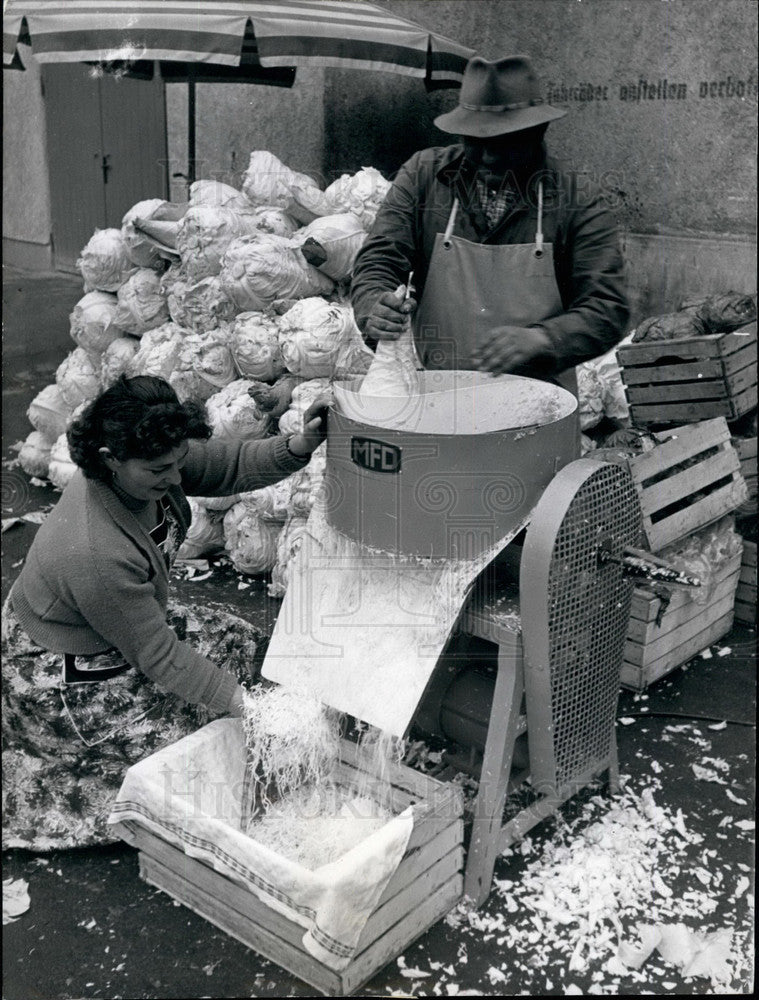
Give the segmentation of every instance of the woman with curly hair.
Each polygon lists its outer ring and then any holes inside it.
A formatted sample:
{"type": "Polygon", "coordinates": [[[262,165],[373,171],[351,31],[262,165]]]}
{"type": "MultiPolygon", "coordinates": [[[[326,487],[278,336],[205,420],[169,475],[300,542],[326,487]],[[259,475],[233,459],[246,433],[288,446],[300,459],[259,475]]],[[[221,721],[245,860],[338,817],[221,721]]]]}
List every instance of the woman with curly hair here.
{"type": "Polygon", "coordinates": [[[87,406],[67,431],[71,457],[79,468],[37,534],[3,611],[3,794],[5,846],[41,850],[113,842],[105,821],[127,766],[194,730],[216,715],[240,714],[242,703],[240,680],[251,679],[250,664],[256,647],[256,632],[247,622],[225,613],[169,606],[169,570],[192,517],[186,496],[223,496],[253,490],[282,479],[303,467],[324,437],[323,421],[315,406],[306,415],[304,433],[229,444],[213,439],[202,408],[193,402],[180,403],[173,389],[160,377],[122,378],[87,406]]]}

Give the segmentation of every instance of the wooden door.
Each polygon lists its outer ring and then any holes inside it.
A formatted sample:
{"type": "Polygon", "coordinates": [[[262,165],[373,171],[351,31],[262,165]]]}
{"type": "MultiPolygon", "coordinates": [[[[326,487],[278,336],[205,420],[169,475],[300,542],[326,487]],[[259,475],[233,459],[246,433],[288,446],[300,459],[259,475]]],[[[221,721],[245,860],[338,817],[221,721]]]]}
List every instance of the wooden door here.
{"type": "Polygon", "coordinates": [[[120,227],[123,215],[135,203],[146,198],[166,198],[168,194],[165,98],[162,80],[144,81],[93,75],[90,68],[77,64],[43,66],[43,81],[46,115],[52,232],[55,266],[62,270],[74,270],[81,250],[97,228],[120,227]]]}

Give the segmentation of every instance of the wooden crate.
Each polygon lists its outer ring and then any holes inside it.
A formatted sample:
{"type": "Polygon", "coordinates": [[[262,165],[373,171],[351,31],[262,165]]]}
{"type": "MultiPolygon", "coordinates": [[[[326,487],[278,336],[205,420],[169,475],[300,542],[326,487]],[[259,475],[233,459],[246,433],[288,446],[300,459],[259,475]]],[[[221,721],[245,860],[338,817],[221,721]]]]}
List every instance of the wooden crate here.
{"type": "Polygon", "coordinates": [[[757,328],[755,322],[730,333],[657,342],[625,344],[618,347],[617,355],[630,409],[631,422],[637,426],[661,426],[702,420],[722,416],[729,420],[736,419],[757,405],[757,328]]]}
{"type": "MultiPolygon", "coordinates": [[[[393,807],[399,812],[411,804],[414,809],[414,827],[404,856],[364,928],[353,958],[347,968],[339,973],[314,958],[303,946],[304,928],[264,904],[252,892],[131,821],[115,826],[120,836],[139,850],[140,875],[144,880],[162,890],[256,952],[285,969],[325,995],[335,997],[351,995],[387,963],[395,958],[459,902],[463,893],[463,800],[459,789],[402,766],[389,765],[393,807]]],[[[346,783],[362,769],[353,744],[344,743],[341,770],[346,783]]]]}
{"type": "Polygon", "coordinates": [[[746,483],[748,495],[746,500],[737,509],[738,514],[748,515],[757,513],[757,437],[750,438],[733,438],[732,443],[739,457],[741,473],[746,483]]]}
{"type": "Polygon", "coordinates": [[[660,599],[638,587],[634,592],[621,673],[621,686],[640,691],[687,661],[726,634],[732,628],[736,593],[741,567],[741,555],[737,554],[717,573],[714,589],[707,604],[697,604],[685,591],[674,591],[668,607],[657,626],[656,619],[660,609],[660,599]]]}
{"type": "Polygon", "coordinates": [[[757,616],[757,543],[744,540],[744,548],[735,600],[735,619],[746,624],[755,625],[757,616]]]}
{"type": "Polygon", "coordinates": [[[723,417],[655,433],[656,447],[646,452],[631,456],[621,450],[599,449],[588,454],[591,459],[614,461],[628,466],[639,495],[644,533],[648,550],[655,552],[719,519],[738,508],[747,499],[747,488],[740,471],[740,460],[731,443],[730,432],[723,417]]]}

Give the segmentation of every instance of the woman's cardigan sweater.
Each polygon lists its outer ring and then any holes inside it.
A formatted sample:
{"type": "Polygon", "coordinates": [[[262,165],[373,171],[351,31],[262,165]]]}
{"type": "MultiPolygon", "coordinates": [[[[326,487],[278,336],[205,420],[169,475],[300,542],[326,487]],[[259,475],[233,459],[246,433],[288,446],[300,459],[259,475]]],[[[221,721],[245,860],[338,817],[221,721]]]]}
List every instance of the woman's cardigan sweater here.
{"type": "MultiPolygon", "coordinates": [[[[42,647],[53,652],[88,655],[116,647],[130,665],[139,669],[163,690],[173,692],[189,702],[206,704],[213,712],[227,712],[238,684],[233,676],[179,640],[165,620],[170,580],[164,557],[143,526],[106,483],[86,478],[78,470],[36,535],[10,597],[15,614],[28,635],[42,647]]],[[[222,496],[253,490],[282,479],[304,466],[307,460],[291,455],[284,437],[239,443],[191,441],[180,486],[171,487],[163,501],[171,506],[184,535],[192,517],[185,495],[222,496]]]]}

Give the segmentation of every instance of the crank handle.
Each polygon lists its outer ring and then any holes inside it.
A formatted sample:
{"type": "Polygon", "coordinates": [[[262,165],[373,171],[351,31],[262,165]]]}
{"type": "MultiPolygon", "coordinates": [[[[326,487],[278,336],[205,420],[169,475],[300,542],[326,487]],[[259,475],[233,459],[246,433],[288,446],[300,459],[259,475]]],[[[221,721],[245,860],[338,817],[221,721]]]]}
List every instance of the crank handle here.
{"type": "Polygon", "coordinates": [[[647,551],[625,546],[620,555],[614,555],[607,541],[598,551],[598,558],[601,563],[614,563],[620,565],[624,576],[653,583],[688,588],[699,588],[703,586],[702,579],[683,572],[671,564],[647,551]]]}

